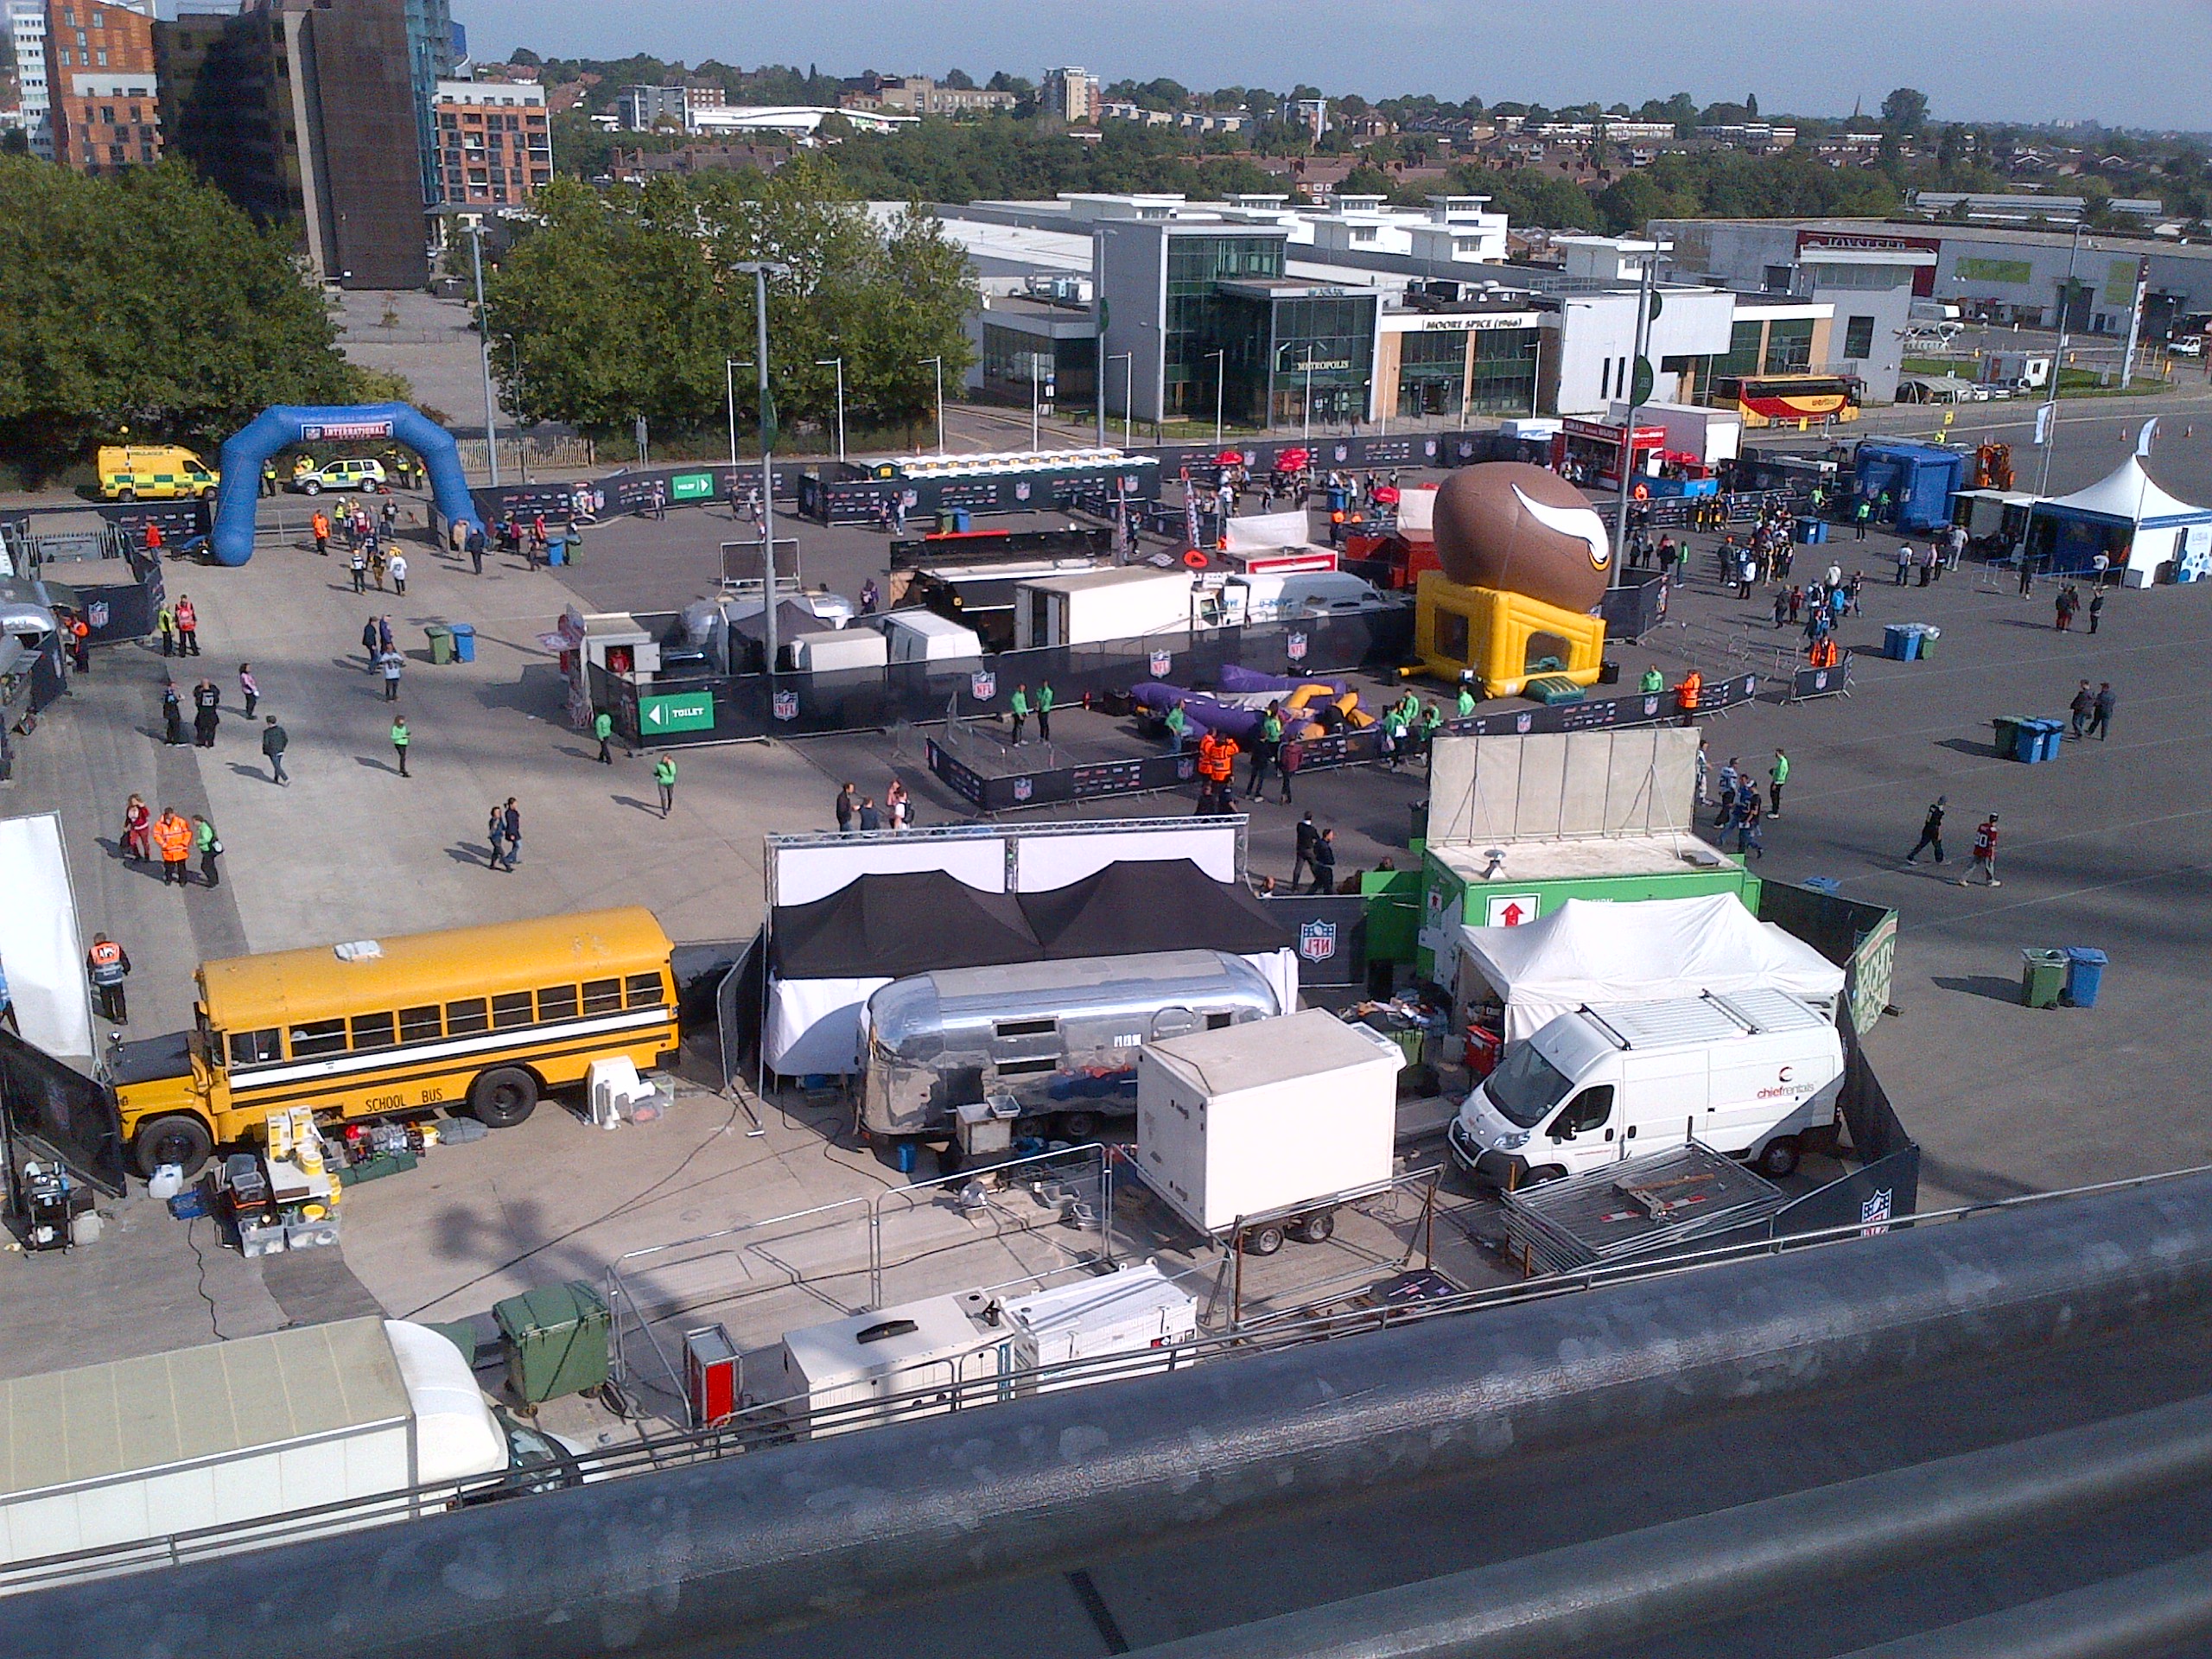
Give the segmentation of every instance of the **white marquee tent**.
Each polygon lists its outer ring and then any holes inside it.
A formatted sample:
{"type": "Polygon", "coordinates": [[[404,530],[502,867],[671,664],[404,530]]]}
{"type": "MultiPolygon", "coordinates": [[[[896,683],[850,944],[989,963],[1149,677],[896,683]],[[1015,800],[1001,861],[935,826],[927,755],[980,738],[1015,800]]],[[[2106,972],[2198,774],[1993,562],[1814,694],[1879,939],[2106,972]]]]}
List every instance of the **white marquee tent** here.
{"type": "Polygon", "coordinates": [[[1462,1002],[1497,996],[1505,1006],[1504,1037],[1510,1041],[1526,1039],[1553,1019],[1590,1003],[1646,1001],[1768,986],[1815,1003],[1833,1004],[1844,989],[1844,971],[1776,925],[1758,922],[1732,894],[1717,894],[1691,899],[1619,902],[1568,899],[1549,916],[1520,926],[1461,928],[1460,992],[1462,1002]]]}
{"type": "Polygon", "coordinates": [[[2133,454],[2100,481],[2068,495],[2037,501],[2031,510],[2030,548],[2050,556],[2050,569],[2061,572],[2087,569],[2099,550],[2106,552],[2128,587],[2145,587],[2162,580],[2199,580],[2212,566],[2212,509],[2193,505],[2171,495],[2150,477],[2139,456],[2133,454]]]}

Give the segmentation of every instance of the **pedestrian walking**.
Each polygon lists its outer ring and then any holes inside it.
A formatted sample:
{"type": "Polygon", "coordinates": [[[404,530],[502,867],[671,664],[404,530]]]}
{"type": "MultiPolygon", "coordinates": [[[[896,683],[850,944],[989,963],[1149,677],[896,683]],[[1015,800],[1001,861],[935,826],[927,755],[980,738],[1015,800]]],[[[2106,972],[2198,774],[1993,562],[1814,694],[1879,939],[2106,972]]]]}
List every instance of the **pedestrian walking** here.
{"type": "Polygon", "coordinates": [[[2062,587],[2054,601],[2055,629],[2061,632],[2070,631],[2071,620],[2080,604],[2078,593],[2070,582],[2062,587]]]}
{"type": "Polygon", "coordinates": [[[1738,760],[1732,756],[1720,770],[1718,778],[1718,791],[1719,814],[1714,821],[1716,828],[1725,828],[1733,816],[1741,779],[1738,760]]]}
{"type": "Polygon", "coordinates": [[[372,615],[365,624],[360,636],[365,655],[365,671],[372,673],[376,671],[381,654],[379,638],[378,619],[372,615]]]}
{"type": "Polygon", "coordinates": [[[598,745],[596,761],[600,764],[613,765],[610,746],[613,727],[611,715],[602,709],[594,715],[593,731],[598,745]]]}
{"type": "Polygon", "coordinates": [[[2088,605],[2088,633],[2093,636],[2098,634],[2101,613],[2106,603],[2106,594],[2101,587],[2093,593],[2088,605]]]}
{"type": "Polygon", "coordinates": [[[1695,723],[1702,696],[1702,676],[1697,669],[1692,667],[1677,684],[1675,695],[1681,726],[1689,727],[1695,723]]]}
{"type": "Polygon", "coordinates": [[[1034,701],[1034,708],[1039,739],[1048,744],[1051,741],[1051,715],[1056,701],[1054,690],[1048,682],[1040,682],[1034,701]]]}
{"type": "Polygon", "coordinates": [[[128,1024],[126,993],[124,982],[132,969],[130,959],[123,948],[102,931],[97,932],[87,953],[87,972],[98,1017],[113,1025],[128,1024]]]}
{"type": "Polygon", "coordinates": [[[411,734],[404,716],[395,716],[390,730],[390,740],[397,755],[398,772],[402,778],[409,778],[408,753],[411,740],[411,734]]]}
{"type": "Polygon", "coordinates": [[[367,563],[365,553],[357,545],[348,554],[348,566],[353,592],[357,594],[365,594],[366,590],[367,563]]]}
{"type": "Polygon", "coordinates": [[[164,725],[164,744],[170,747],[181,746],[184,741],[181,700],[173,683],[165,683],[162,696],[162,706],[164,725]]]}
{"type": "Polygon", "coordinates": [[[1773,627],[1778,630],[1789,626],[1789,601],[1788,589],[1777,588],[1774,595],[1771,609],[1773,627]]]}
{"type": "Polygon", "coordinates": [[[653,773],[658,793],[661,817],[665,819],[671,810],[677,775],[677,766],[672,755],[664,752],[656,760],[653,773]]]}
{"type": "Polygon", "coordinates": [[[1713,804],[1709,785],[1710,764],[1707,741],[1700,740],[1694,759],[1694,780],[1697,802],[1701,805],[1713,804]]]}
{"type": "Polygon", "coordinates": [[[1778,747],[1774,751],[1775,758],[1770,771],[1770,785],[1769,791],[1770,816],[1777,819],[1783,815],[1783,791],[1790,774],[1791,764],[1785,752],[1778,747]]]}
{"type": "Polygon", "coordinates": [[[2102,741],[2108,739],[2111,719],[2116,702],[2116,697],[2109,683],[2100,683],[2100,687],[2093,702],[2093,710],[2088,732],[2102,741]]]}
{"type": "Polygon", "coordinates": [[[1319,832],[1311,811],[1303,813],[1296,826],[1294,861],[1287,882],[1287,891],[1293,893],[1297,892],[1301,874],[1310,872],[1313,848],[1319,838],[1319,832]]]}
{"type": "Polygon", "coordinates": [[[1894,585],[1902,588],[1908,585],[1910,569],[1915,561],[1915,549],[1909,543],[1900,543],[1894,556],[1896,561],[1894,585]]]}
{"type": "Polygon", "coordinates": [[[389,702],[397,701],[404,664],[402,654],[394,650],[387,649],[381,652],[378,660],[383,673],[385,700],[389,702]]]}
{"type": "Polygon", "coordinates": [[[857,809],[857,797],[855,785],[849,781],[841,785],[835,801],[834,809],[837,829],[840,834],[848,834],[851,832],[857,809]]]}
{"type": "Polygon", "coordinates": [[[378,636],[378,650],[380,654],[394,654],[397,651],[392,620],[389,615],[383,615],[377,618],[378,636]]]}
{"type": "Polygon", "coordinates": [[[486,550],[486,536],[481,525],[471,524],[466,532],[465,543],[472,565],[474,575],[480,577],[483,572],[483,561],[486,550]]]}
{"type": "Polygon", "coordinates": [[[396,593],[401,596],[405,596],[408,571],[408,564],[404,554],[395,550],[390,556],[388,567],[395,586],[396,593]]]}
{"type": "Polygon", "coordinates": [[[172,808],[166,808],[152,829],[152,841],[162,861],[163,885],[188,886],[188,862],[193,842],[191,825],[172,808]]]}
{"type": "Polygon", "coordinates": [[[1852,517],[1855,540],[1862,542],[1866,539],[1866,531],[1871,512],[1871,503],[1862,496],[1853,505],[1852,517]]]}
{"type": "Polygon", "coordinates": [[[882,827],[881,816],[872,797],[862,797],[860,802],[856,816],[856,827],[861,833],[879,832],[882,827]]]}
{"type": "Polygon", "coordinates": [[[1763,814],[1761,802],[1755,790],[1745,791],[1738,821],[1738,855],[1764,859],[1764,846],[1761,829],[1763,814]]]}
{"type": "Polygon", "coordinates": [[[319,506],[311,515],[310,526],[316,554],[327,557],[329,550],[330,520],[319,506]]]}
{"type": "Polygon", "coordinates": [[[213,682],[203,677],[194,690],[195,747],[213,749],[219,721],[219,692],[213,682]]]}
{"type": "Polygon", "coordinates": [[[1264,712],[1255,734],[1247,797],[1255,800],[1261,798],[1267,771],[1281,747],[1284,728],[1278,702],[1271,702],[1264,712]]]}
{"type": "Polygon", "coordinates": [[[63,627],[68,637],[69,652],[74,669],[78,673],[89,673],[92,667],[91,647],[91,630],[86,620],[81,615],[64,612],[62,619],[63,627]]]}
{"type": "Polygon", "coordinates": [[[264,727],[261,738],[261,748],[270,766],[272,781],[282,787],[289,785],[283,758],[289,741],[288,734],[273,714],[264,717],[264,727]]]}
{"type": "Polygon", "coordinates": [[[910,795],[902,781],[894,776],[889,785],[886,794],[886,811],[889,828],[895,832],[912,827],[913,821],[913,810],[910,795]]]}
{"type": "Polygon", "coordinates": [[[2018,591],[2020,597],[2032,597],[2034,575],[2033,562],[2024,543],[2019,552],[2019,572],[2018,591]]]}
{"type": "Polygon", "coordinates": [[[1275,756],[1277,768],[1281,782],[1281,804],[1292,804],[1294,779],[1302,765],[1303,752],[1301,741],[1294,737],[1286,739],[1280,747],[1275,756]]]}
{"type": "Polygon", "coordinates": [[[1904,861],[1908,865],[1916,863],[1921,851],[1932,849],[1934,862],[1940,866],[1945,860],[1942,830],[1948,797],[1940,796],[1928,807],[1919,839],[1904,861]]]}
{"type": "Polygon", "coordinates": [[[200,874],[203,885],[211,889],[220,887],[219,860],[225,848],[213,823],[205,815],[194,815],[191,821],[194,845],[200,858],[200,874]]]}
{"type": "Polygon", "coordinates": [[[166,603],[157,608],[156,621],[156,632],[161,642],[162,654],[165,658],[175,656],[175,623],[174,612],[166,603]]]}
{"type": "Polygon", "coordinates": [[[201,653],[197,637],[196,608],[188,595],[180,595],[173,610],[177,636],[178,653],[182,656],[199,657],[201,653]]]}
{"type": "Polygon", "coordinates": [[[1998,833],[1998,815],[1992,811],[1977,828],[1971,855],[1971,868],[1968,875],[1958,879],[1957,885],[1966,886],[1977,876],[1989,887],[2002,886],[1996,874],[1998,833]]]}
{"type": "Polygon", "coordinates": [[[505,848],[505,868],[512,873],[516,868],[522,836],[522,818],[516,798],[507,798],[501,810],[501,819],[505,848]]]}
{"type": "Polygon", "coordinates": [[[2078,688],[2069,704],[2070,735],[2077,741],[2083,737],[2087,725],[2094,713],[2095,698],[2088,681],[2084,679],[2079,682],[2078,688]]]}
{"type": "Polygon", "coordinates": [[[1333,828],[1321,830],[1313,843],[1309,860],[1313,872],[1312,892],[1317,895],[1334,893],[1336,882],[1336,856],[1333,841],[1333,828]]]}
{"type": "Polygon", "coordinates": [[[1019,746],[1022,741],[1024,725],[1031,711],[1031,706],[1025,683],[1018,683],[1011,695],[1009,704],[1010,718],[1010,744],[1019,746]]]}
{"type": "Polygon", "coordinates": [[[863,616],[875,614],[880,601],[880,593],[873,576],[864,579],[858,594],[859,613],[863,616]]]}
{"type": "Polygon", "coordinates": [[[259,696],[258,686],[249,664],[240,663],[238,672],[238,683],[244,706],[243,713],[249,720],[254,716],[259,696]]]}
{"type": "Polygon", "coordinates": [[[122,857],[143,863],[150,860],[152,854],[150,833],[154,816],[142,797],[134,793],[129,797],[124,813],[119,846],[122,857]]]}

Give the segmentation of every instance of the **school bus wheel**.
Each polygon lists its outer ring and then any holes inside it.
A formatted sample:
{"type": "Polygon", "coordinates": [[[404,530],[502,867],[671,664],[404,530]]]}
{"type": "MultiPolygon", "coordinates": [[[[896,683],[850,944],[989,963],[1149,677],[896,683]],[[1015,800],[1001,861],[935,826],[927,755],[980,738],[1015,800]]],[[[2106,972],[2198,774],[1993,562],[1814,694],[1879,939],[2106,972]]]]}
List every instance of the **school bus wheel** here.
{"type": "Polygon", "coordinates": [[[188,1114],[172,1114],[150,1120],[139,1128],[133,1141],[133,1158],[141,1176],[150,1177],[163,1163],[178,1165],[188,1181],[201,1169],[213,1152],[213,1136],[208,1128],[199,1117],[188,1114]]]}
{"type": "Polygon", "coordinates": [[[512,1127],[522,1123],[531,1114],[537,1102],[540,1086],[537,1078],[530,1071],[518,1067],[505,1067],[490,1070],[475,1078],[469,1090],[468,1101],[470,1114],[490,1128],[512,1127]]]}

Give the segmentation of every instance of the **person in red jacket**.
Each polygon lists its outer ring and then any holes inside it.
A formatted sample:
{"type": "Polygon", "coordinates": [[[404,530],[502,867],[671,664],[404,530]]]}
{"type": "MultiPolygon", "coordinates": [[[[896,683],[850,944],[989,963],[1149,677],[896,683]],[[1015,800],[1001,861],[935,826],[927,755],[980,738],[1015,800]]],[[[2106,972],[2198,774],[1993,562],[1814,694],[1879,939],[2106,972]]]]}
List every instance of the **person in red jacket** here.
{"type": "Polygon", "coordinates": [[[1992,811],[1977,827],[1972,853],[1972,868],[1969,875],[1959,879],[1957,885],[1965,886],[1977,875],[1991,888],[2001,885],[1995,874],[1998,837],[1998,816],[1992,811]]]}

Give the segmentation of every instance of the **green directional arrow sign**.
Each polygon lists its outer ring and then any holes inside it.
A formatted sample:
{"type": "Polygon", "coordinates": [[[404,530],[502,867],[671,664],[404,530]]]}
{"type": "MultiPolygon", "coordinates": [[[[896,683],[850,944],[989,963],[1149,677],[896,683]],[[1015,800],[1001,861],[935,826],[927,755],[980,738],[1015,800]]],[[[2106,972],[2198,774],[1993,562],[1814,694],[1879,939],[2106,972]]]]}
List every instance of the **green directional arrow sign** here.
{"type": "Polygon", "coordinates": [[[646,736],[713,728],[714,722],[713,693],[702,691],[639,698],[640,732],[646,736]]]}

